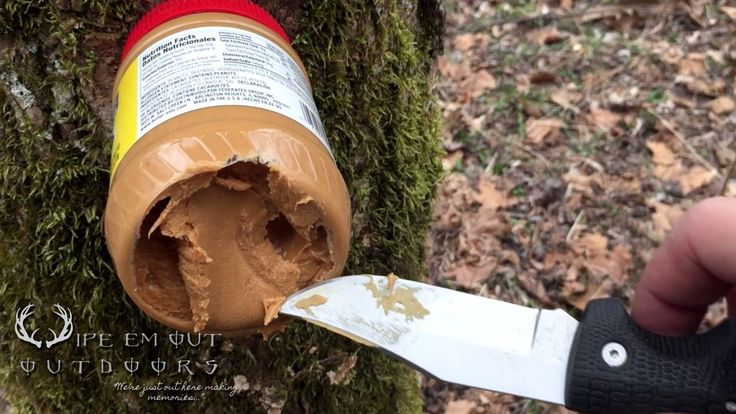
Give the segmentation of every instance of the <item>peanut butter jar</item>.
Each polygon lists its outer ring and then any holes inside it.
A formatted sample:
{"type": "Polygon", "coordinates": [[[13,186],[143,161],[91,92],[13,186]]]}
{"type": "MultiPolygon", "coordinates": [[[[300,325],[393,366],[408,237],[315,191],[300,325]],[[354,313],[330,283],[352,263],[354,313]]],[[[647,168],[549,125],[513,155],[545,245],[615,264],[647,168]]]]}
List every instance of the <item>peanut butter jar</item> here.
{"type": "Polygon", "coordinates": [[[141,310],[156,320],[179,331],[243,334],[265,325],[266,309],[296,290],[343,272],[349,244],[350,206],[346,185],[335,163],[313,98],[306,70],[281,27],[267,12],[247,0],[168,0],[155,6],[133,27],[124,49],[114,88],[115,115],[110,187],[104,220],[107,245],[125,291],[141,310]]]}

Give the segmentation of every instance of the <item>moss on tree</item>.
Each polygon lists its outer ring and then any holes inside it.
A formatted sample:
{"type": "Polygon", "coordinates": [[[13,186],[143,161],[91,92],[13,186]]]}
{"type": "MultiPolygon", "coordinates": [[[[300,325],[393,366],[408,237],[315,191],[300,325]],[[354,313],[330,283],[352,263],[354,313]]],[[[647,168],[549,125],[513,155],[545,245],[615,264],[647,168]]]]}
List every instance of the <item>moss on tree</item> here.
{"type": "MultiPolygon", "coordinates": [[[[172,411],[258,412],[280,407],[285,412],[351,412],[370,413],[419,412],[421,408],[417,377],[411,370],[372,349],[359,346],[323,330],[297,322],[265,341],[256,337],[219,340],[214,347],[175,347],[163,339],[171,332],[145,317],[126,297],[112,269],[105,246],[101,220],[107,191],[112,112],[109,97],[125,32],[152,3],[118,0],[2,0],[0,7],[0,201],[0,320],[5,325],[0,331],[0,386],[18,412],[168,412],[172,411]],[[76,347],[71,340],[50,350],[39,350],[16,339],[13,329],[15,310],[32,301],[38,310],[28,328],[44,330],[55,323],[47,308],[57,302],[72,308],[76,332],[110,332],[114,348],[76,347]],[[231,397],[226,393],[211,392],[188,404],[148,403],[133,392],[114,390],[116,380],[148,384],[186,380],[194,384],[233,384],[236,374],[246,377],[249,387],[231,397]],[[122,363],[132,358],[144,365],[159,357],[171,365],[181,358],[199,362],[215,359],[220,366],[211,377],[193,363],[195,375],[188,377],[169,369],[157,376],[150,368],[129,376],[122,363]],[[159,347],[128,348],[121,346],[125,332],[159,332],[159,347]],[[331,384],[327,372],[336,370],[354,354],[358,363],[340,384],[331,384]],[[61,374],[53,375],[46,372],[45,359],[66,361],[61,374]],[[38,362],[37,370],[26,376],[18,365],[25,357],[38,362]],[[83,376],[75,373],[71,360],[90,360],[83,376]],[[113,373],[100,373],[100,359],[113,362],[113,373]]],[[[311,75],[315,94],[340,168],[348,183],[354,208],[352,249],[346,272],[397,273],[410,279],[422,275],[424,236],[430,217],[430,203],[440,174],[437,111],[430,90],[430,65],[439,37],[441,17],[436,1],[285,0],[264,2],[275,15],[294,16],[286,26],[311,75]]]]}

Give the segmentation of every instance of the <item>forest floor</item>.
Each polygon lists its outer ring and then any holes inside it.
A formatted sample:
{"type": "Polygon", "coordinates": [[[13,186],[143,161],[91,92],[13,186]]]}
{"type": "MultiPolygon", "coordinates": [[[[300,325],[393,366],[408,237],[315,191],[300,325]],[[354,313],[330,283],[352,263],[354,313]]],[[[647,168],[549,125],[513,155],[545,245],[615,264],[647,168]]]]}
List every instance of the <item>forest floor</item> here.
{"type": "MultiPolygon", "coordinates": [[[[439,189],[429,243],[428,279],[431,283],[529,306],[562,307],[578,317],[591,297],[616,296],[628,301],[648,258],[678,217],[697,201],[721,194],[736,196],[734,165],[736,161],[736,79],[736,4],[723,1],[644,1],[520,0],[496,1],[446,0],[447,26],[444,55],[439,59],[436,92],[442,107],[445,178],[439,189]]],[[[426,413],[565,413],[564,408],[484,391],[423,379],[426,413]]],[[[706,322],[714,323],[724,316],[723,305],[712,307],[706,322]]]]}

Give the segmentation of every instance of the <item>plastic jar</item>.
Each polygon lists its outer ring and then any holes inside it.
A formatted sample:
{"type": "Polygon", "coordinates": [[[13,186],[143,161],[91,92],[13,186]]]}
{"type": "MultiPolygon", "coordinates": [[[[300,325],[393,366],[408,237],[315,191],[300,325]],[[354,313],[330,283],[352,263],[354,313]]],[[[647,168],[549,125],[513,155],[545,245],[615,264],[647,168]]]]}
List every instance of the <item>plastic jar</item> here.
{"type": "Polygon", "coordinates": [[[151,317],[177,330],[241,334],[263,326],[267,308],[277,306],[283,297],[314,282],[339,275],[344,267],[349,243],[350,207],[346,184],[336,166],[316,108],[305,68],[279,24],[266,12],[247,0],[186,1],[170,0],[157,5],[137,22],[127,39],[114,87],[115,119],[110,191],[104,218],[106,240],[120,281],[134,303],[151,317]]]}

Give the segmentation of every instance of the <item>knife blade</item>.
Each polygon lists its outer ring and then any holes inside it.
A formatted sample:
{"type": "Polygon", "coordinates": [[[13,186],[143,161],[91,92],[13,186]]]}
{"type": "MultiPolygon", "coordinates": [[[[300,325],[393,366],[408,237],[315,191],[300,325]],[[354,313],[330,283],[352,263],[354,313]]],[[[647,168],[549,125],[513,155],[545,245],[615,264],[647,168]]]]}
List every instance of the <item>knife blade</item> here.
{"type": "Polygon", "coordinates": [[[599,413],[651,413],[667,411],[702,413],[736,413],[736,327],[730,319],[705,334],[677,338],[657,336],[640,328],[630,318],[620,300],[611,298],[591,301],[580,323],[563,310],[535,309],[403,279],[393,280],[384,276],[370,275],[352,275],[328,280],[309,287],[290,296],[283,305],[280,312],[329,329],[364,344],[380,348],[420,370],[443,381],[510,394],[562,405],[577,411],[599,413]]]}

